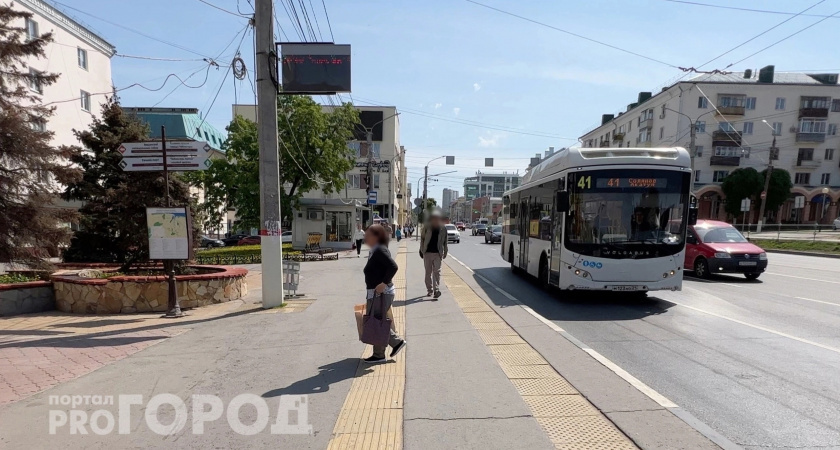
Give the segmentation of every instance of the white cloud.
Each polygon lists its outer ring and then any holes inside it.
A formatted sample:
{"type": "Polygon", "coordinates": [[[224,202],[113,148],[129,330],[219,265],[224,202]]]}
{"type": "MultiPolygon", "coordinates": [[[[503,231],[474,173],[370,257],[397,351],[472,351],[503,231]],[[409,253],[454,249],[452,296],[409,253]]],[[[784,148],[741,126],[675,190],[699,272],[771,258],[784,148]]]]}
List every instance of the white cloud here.
{"type": "Polygon", "coordinates": [[[457,116],[459,115],[461,108],[457,107],[454,107],[453,110],[454,115],[457,116]]]}
{"type": "Polygon", "coordinates": [[[477,146],[485,148],[494,147],[498,147],[502,139],[506,137],[506,133],[489,133],[485,136],[479,136],[478,138],[479,142],[477,146]]]}
{"type": "Polygon", "coordinates": [[[481,88],[481,85],[479,83],[475,83],[473,84],[474,92],[478,92],[481,88]]]}
{"type": "Polygon", "coordinates": [[[434,108],[434,109],[438,109],[442,107],[444,105],[441,103],[435,103],[434,108]]]}

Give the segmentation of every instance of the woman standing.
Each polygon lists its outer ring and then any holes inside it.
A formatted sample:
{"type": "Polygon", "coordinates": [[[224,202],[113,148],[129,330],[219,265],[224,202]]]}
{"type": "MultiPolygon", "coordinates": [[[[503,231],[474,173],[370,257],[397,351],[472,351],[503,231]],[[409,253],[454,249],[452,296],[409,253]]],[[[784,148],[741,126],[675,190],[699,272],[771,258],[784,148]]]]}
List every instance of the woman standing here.
{"type": "MultiPolygon", "coordinates": [[[[397,265],[391,256],[388,247],[390,237],[384,227],[380,225],[373,225],[366,230],[365,241],[371,249],[370,257],[364,269],[365,281],[367,292],[366,311],[379,319],[387,316],[395,297],[395,292],[392,280],[398,269],[397,265]]],[[[389,344],[391,348],[390,357],[394,357],[406,347],[406,341],[399,336],[392,327],[390,331],[389,344]]],[[[374,346],[372,356],[363,360],[367,363],[372,364],[381,363],[387,361],[385,354],[386,347],[374,346]]]]}
{"type": "Polygon", "coordinates": [[[355,242],[355,247],[357,251],[357,258],[360,258],[361,247],[365,239],[365,232],[363,229],[361,224],[357,224],[357,230],[354,236],[355,242]]]}

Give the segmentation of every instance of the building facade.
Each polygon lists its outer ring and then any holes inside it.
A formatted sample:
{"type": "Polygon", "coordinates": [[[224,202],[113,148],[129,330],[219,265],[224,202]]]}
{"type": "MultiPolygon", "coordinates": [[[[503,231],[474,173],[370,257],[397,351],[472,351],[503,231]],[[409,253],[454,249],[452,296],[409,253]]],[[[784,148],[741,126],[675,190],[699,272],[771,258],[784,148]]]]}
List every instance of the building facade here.
{"type": "Polygon", "coordinates": [[[12,3],[14,9],[33,13],[32,17],[14,25],[27,29],[27,39],[33,39],[51,32],[53,41],[45,47],[46,58],[26,60],[30,72],[56,73],[60,75],[56,82],[48,86],[42,86],[31,83],[29,89],[40,97],[42,103],[55,108],[54,113],[44,125],[47,130],[53,132],[52,144],[56,146],[67,145],[80,145],[72,130],[87,130],[95,117],[101,116],[101,105],[113,91],[111,71],[111,59],[116,52],[115,47],[103,38],[43,0],[16,0],[12,3]]]}
{"type": "MultiPolygon", "coordinates": [[[[692,127],[695,132],[693,153],[695,193],[699,200],[700,217],[725,219],[724,205],[725,199],[720,184],[729,173],[737,168],[750,167],[762,172],[771,162],[775,168],[787,170],[794,185],[789,200],[777,211],[767,211],[768,223],[830,223],[838,214],[837,202],[840,198],[840,175],[837,128],[840,123],[840,88],[837,74],[776,73],[772,65],[757,71],[723,74],[702,74],[668,87],[655,95],[644,92],[621,113],[603,115],[601,125],[580,137],[584,147],[655,147],[682,146],[692,151],[692,127]],[[794,209],[796,195],[805,197],[804,209],[794,209]]],[[[753,211],[752,223],[758,215],[753,211]]]]}
{"type": "Polygon", "coordinates": [[[506,171],[501,173],[491,174],[478,171],[475,177],[464,178],[464,195],[467,200],[472,200],[476,198],[488,196],[493,197],[502,197],[505,191],[518,187],[520,182],[520,174],[506,171]]]}
{"type": "Polygon", "coordinates": [[[456,190],[453,190],[448,188],[444,188],[442,194],[442,201],[439,207],[444,211],[448,211],[451,204],[458,199],[460,193],[456,190]]]}

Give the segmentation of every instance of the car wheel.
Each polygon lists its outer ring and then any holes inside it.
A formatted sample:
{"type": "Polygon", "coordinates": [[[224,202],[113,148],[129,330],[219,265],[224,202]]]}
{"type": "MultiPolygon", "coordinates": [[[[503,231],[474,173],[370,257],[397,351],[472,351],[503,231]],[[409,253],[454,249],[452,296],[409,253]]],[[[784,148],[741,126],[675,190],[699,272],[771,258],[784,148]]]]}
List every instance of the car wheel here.
{"type": "Polygon", "coordinates": [[[746,273],[745,276],[747,280],[755,280],[759,278],[760,274],[758,273],[746,273]]]}
{"type": "Polygon", "coordinates": [[[694,265],[694,274],[699,278],[707,279],[710,275],[707,261],[702,257],[700,257],[695,260],[694,265]]]}

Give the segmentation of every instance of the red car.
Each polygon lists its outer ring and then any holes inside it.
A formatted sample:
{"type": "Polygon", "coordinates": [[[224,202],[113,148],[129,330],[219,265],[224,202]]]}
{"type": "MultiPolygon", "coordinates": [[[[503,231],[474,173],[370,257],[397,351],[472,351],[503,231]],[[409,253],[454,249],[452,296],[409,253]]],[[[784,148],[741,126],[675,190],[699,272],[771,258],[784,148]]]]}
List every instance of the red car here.
{"type": "Polygon", "coordinates": [[[696,276],[702,278],[707,278],[714,273],[743,273],[748,280],[756,280],[766,269],[768,261],[766,252],[759,247],[749,242],[736,228],[725,222],[706,220],[698,220],[697,224],[689,227],[687,232],[685,260],[684,264],[686,270],[693,270],[696,276]]]}
{"type": "Polygon", "coordinates": [[[455,224],[458,231],[465,231],[465,224],[462,222],[456,222],[455,224]]]}
{"type": "Polygon", "coordinates": [[[244,245],[260,245],[261,243],[261,236],[257,235],[253,235],[255,236],[250,236],[240,239],[237,245],[241,246],[244,245]]]}

